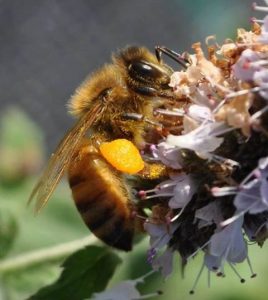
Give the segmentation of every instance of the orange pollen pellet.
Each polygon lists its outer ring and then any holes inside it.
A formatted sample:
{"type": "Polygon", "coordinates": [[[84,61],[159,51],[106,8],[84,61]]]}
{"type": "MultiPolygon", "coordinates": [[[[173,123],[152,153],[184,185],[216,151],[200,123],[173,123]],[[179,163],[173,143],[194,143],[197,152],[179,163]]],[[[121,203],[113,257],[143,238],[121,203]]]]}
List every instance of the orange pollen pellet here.
{"type": "Polygon", "coordinates": [[[136,146],[131,142],[125,139],[116,139],[116,140],[109,142],[102,143],[99,148],[101,153],[106,160],[115,168],[120,171],[130,174],[134,174],[140,171],[144,168],[144,162],[136,146]]]}

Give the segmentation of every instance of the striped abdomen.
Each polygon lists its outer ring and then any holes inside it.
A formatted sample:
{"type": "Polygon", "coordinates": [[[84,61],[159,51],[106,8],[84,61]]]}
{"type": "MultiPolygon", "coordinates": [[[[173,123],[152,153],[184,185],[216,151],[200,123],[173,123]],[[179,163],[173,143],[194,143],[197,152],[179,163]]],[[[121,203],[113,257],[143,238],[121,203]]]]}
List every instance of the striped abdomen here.
{"type": "Polygon", "coordinates": [[[88,144],[81,147],[74,156],[69,168],[69,183],[72,190],[73,197],[78,210],[89,229],[100,239],[107,244],[114,247],[127,251],[131,250],[134,231],[134,220],[132,215],[132,211],[128,193],[123,181],[120,177],[120,174],[112,168],[98,152],[94,146],[88,144]]]}

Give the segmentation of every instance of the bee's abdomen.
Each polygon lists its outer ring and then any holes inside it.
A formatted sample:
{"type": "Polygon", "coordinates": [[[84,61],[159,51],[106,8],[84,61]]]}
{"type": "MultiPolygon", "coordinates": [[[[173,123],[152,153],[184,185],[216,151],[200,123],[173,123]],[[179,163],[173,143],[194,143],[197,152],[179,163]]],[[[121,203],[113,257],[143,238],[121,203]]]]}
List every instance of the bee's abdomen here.
{"type": "Polygon", "coordinates": [[[80,148],[69,168],[69,183],[72,190],[73,197],[77,208],[88,228],[99,238],[107,244],[120,249],[128,251],[132,249],[132,243],[134,232],[134,221],[132,215],[132,211],[127,189],[117,173],[98,153],[94,147],[86,145],[80,148]]]}

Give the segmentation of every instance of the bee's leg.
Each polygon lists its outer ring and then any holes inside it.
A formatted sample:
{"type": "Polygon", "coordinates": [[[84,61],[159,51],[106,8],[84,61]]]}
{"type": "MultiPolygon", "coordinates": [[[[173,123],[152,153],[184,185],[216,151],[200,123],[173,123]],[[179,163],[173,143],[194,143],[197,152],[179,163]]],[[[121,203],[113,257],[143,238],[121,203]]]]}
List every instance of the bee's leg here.
{"type": "Polygon", "coordinates": [[[133,88],[138,94],[149,97],[159,97],[169,99],[174,99],[172,100],[179,98],[177,97],[176,97],[172,91],[166,90],[158,90],[154,88],[147,86],[138,86],[134,88],[133,88]]]}
{"type": "Polygon", "coordinates": [[[143,170],[142,170],[137,174],[135,174],[143,179],[150,180],[154,180],[168,177],[168,175],[170,170],[168,167],[161,163],[155,162],[152,163],[148,162],[145,161],[143,170]]]}
{"type": "Polygon", "coordinates": [[[177,62],[182,66],[185,68],[187,68],[189,61],[183,57],[183,56],[168,48],[164,46],[156,46],[155,49],[155,54],[159,62],[161,62],[161,57],[162,53],[166,54],[169,57],[177,62]]]}
{"type": "Polygon", "coordinates": [[[120,138],[124,138],[134,142],[137,148],[142,149],[143,149],[145,144],[143,136],[144,134],[144,126],[145,122],[142,120],[133,120],[125,118],[121,118],[113,121],[115,125],[114,127],[116,132],[114,132],[116,137],[120,138]]]}
{"type": "Polygon", "coordinates": [[[155,126],[161,126],[162,128],[162,124],[146,117],[144,115],[137,113],[125,113],[121,116],[126,120],[141,121],[142,121],[155,126]]]}
{"type": "Polygon", "coordinates": [[[150,131],[151,132],[162,132],[163,128],[163,125],[159,122],[150,117],[148,117],[142,114],[136,113],[124,113],[123,115],[122,113],[121,121],[120,119],[121,124],[120,128],[128,128],[129,133],[130,131],[132,136],[130,138],[134,143],[137,147],[137,148],[141,150],[145,148],[147,144],[151,142],[151,140],[146,143],[144,137],[146,132],[150,131]],[[124,122],[123,125],[122,127],[122,122],[124,122]]]}

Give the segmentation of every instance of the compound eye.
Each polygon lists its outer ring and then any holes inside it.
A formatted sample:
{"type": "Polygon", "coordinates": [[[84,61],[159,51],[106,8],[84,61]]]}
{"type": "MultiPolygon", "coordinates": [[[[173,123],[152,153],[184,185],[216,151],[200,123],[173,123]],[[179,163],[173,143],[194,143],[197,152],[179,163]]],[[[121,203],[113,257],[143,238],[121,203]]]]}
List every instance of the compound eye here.
{"type": "Polygon", "coordinates": [[[147,63],[143,61],[138,61],[131,63],[128,68],[130,76],[134,79],[138,79],[142,81],[150,81],[158,79],[162,79],[166,77],[168,77],[167,79],[169,80],[169,77],[167,75],[156,67],[151,64],[147,63]]]}

